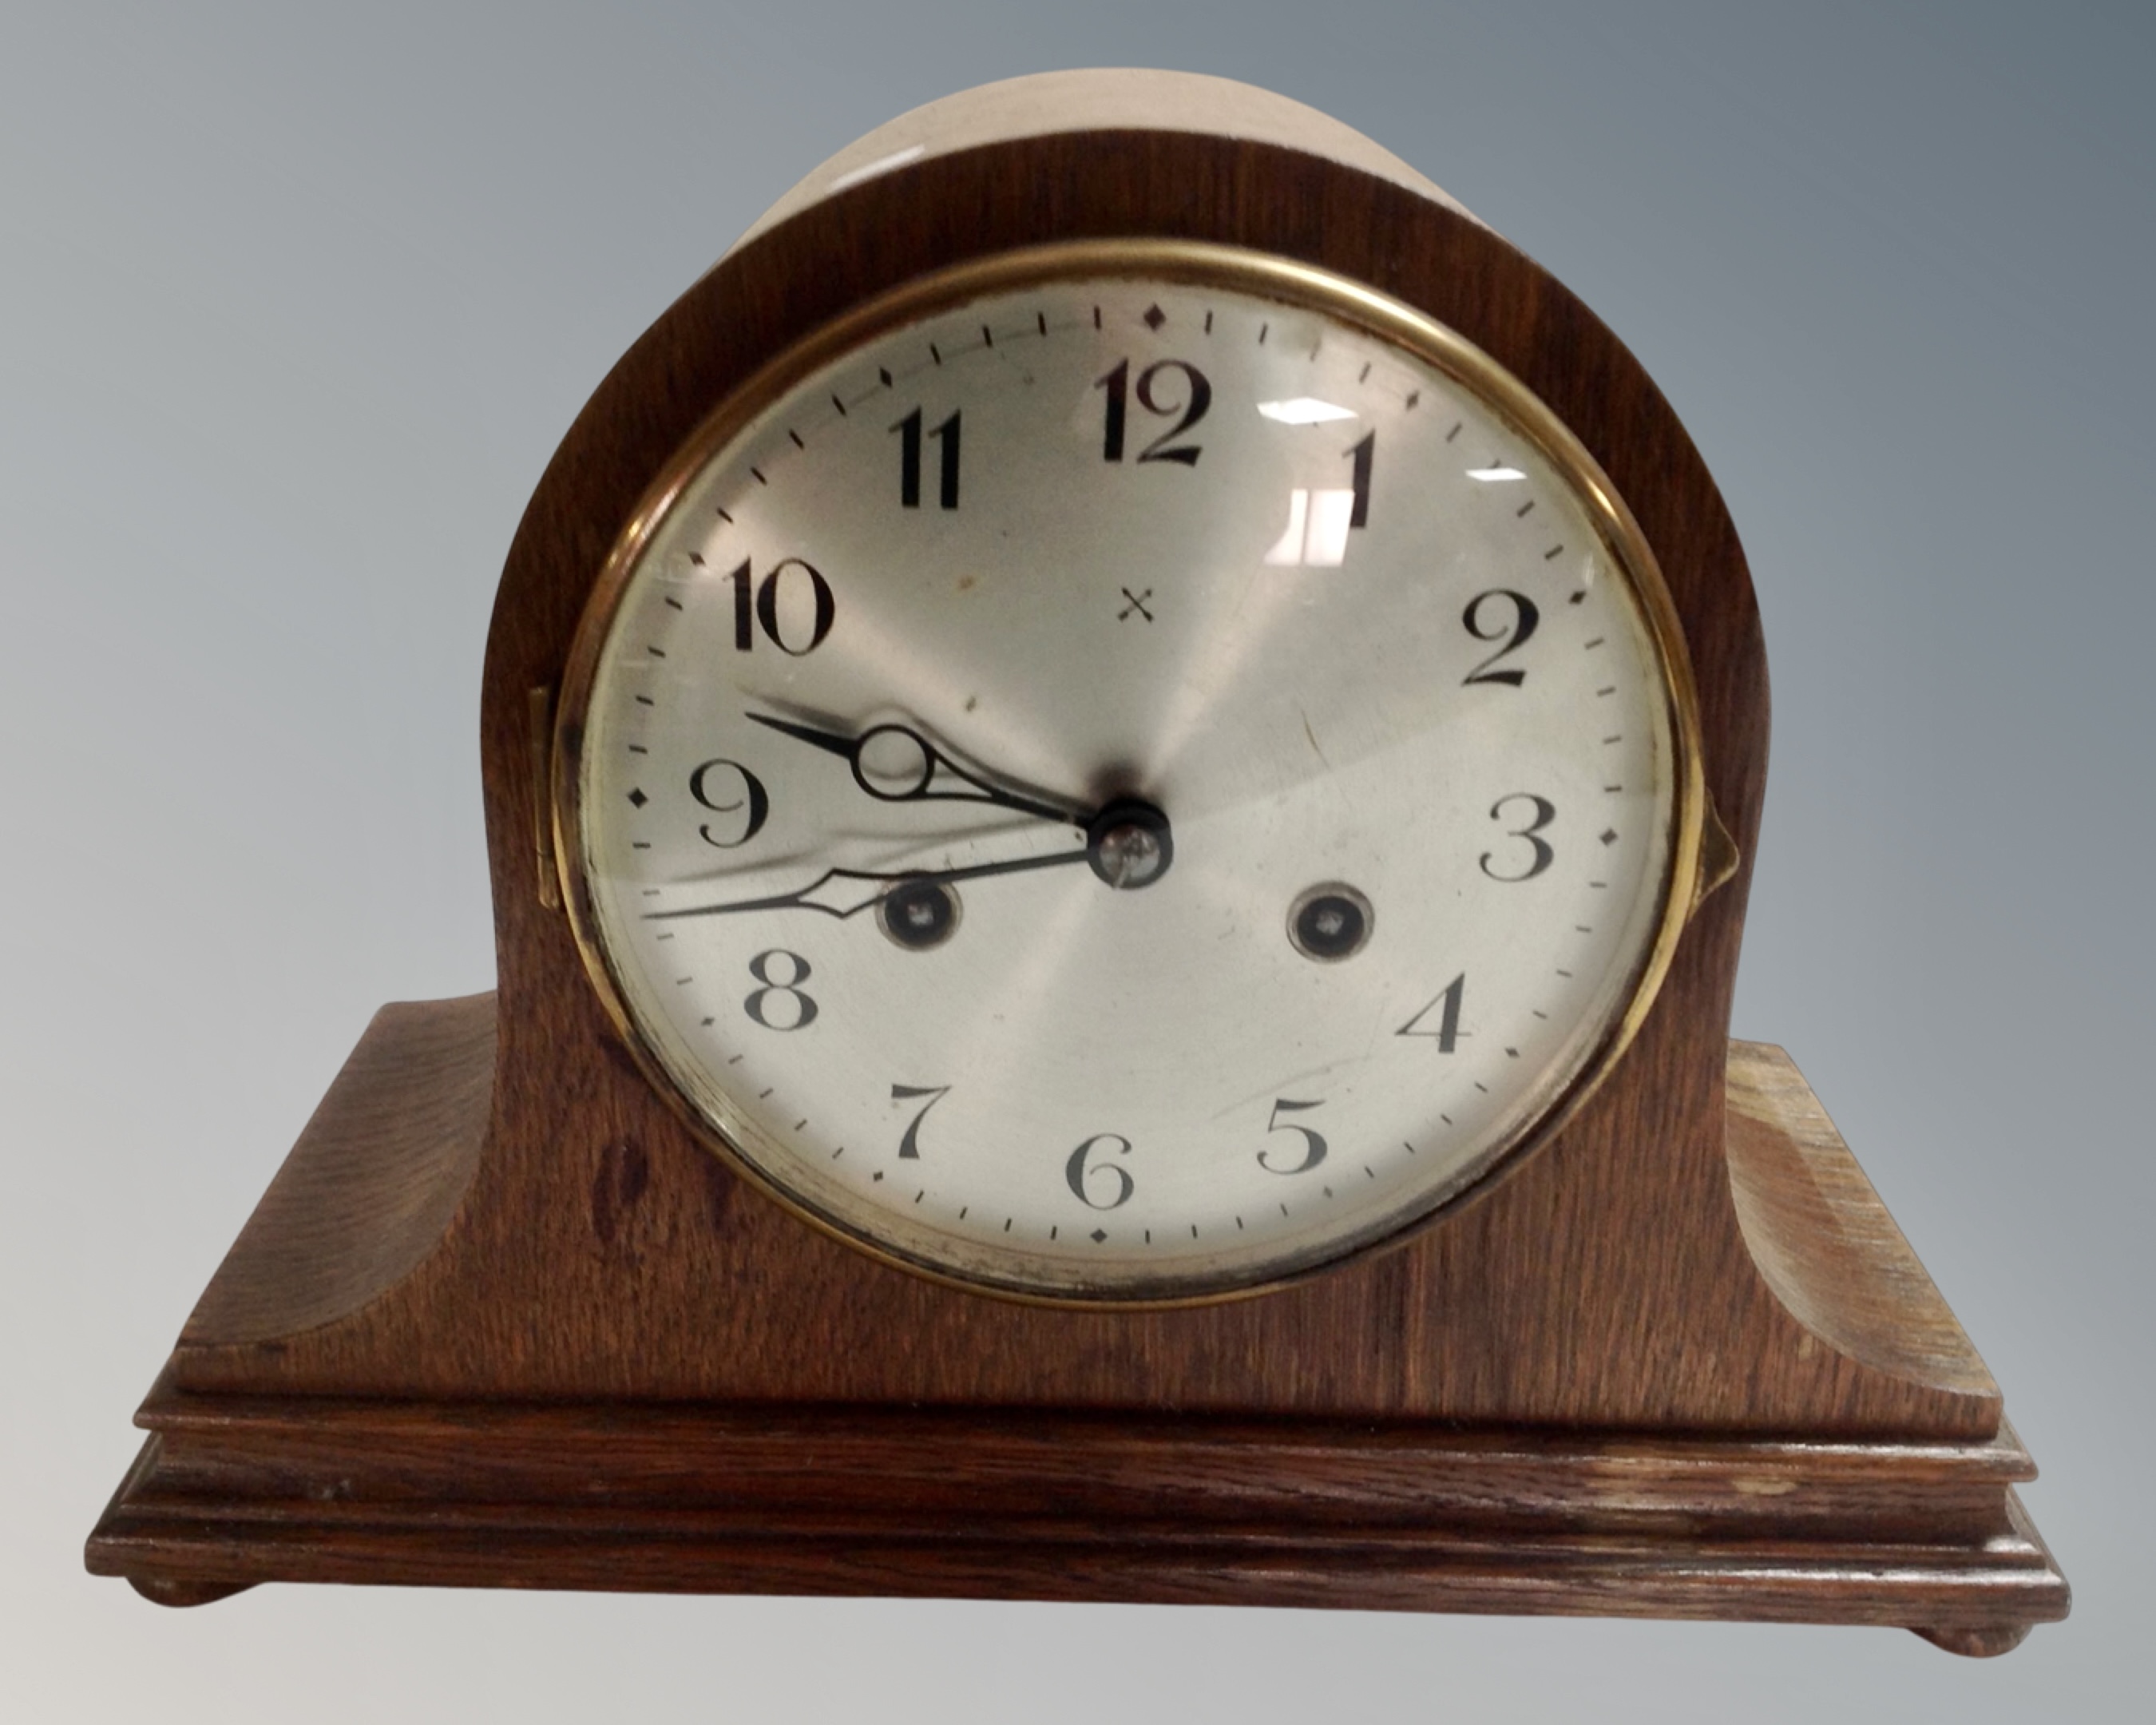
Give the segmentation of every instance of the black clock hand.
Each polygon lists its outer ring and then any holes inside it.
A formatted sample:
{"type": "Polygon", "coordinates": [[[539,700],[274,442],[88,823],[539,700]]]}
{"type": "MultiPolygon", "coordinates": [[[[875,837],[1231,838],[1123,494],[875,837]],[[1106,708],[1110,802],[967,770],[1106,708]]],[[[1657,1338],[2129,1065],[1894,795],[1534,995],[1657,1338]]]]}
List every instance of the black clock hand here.
{"type": "Polygon", "coordinates": [[[1129,891],[1152,886],[1168,871],[1175,850],[1167,814],[1151,803],[1128,798],[1114,799],[1090,819],[1085,848],[1041,855],[934,870],[865,870],[833,866],[805,887],[789,893],[644,914],[643,920],[662,920],[788,908],[814,910],[839,919],[850,917],[877,903],[886,888],[900,882],[915,886],[944,885],[1085,862],[1111,890],[1129,891]],[[828,904],[815,897],[828,888],[837,888],[828,904]],[[842,883],[853,883],[869,891],[844,891],[842,883]]]}
{"type": "Polygon", "coordinates": [[[894,883],[947,884],[1090,861],[1093,846],[1045,855],[937,870],[870,871],[834,867],[828,870],[809,886],[790,893],[644,914],[643,920],[663,920],[788,908],[811,910],[843,920],[870,907],[882,896],[882,889],[894,883]],[[873,889],[865,892],[834,892],[837,903],[820,902],[815,896],[837,883],[855,882],[873,889]]]}
{"type": "Polygon", "coordinates": [[[1084,828],[1091,818],[1091,811],[1078,812],[1011,793],[980,778],[941,752],[929,739],[908,726],[889,723],[873,726],[855,737],[749,711],[745,716],[753,721],[846,759],[858,787],[872,797],[888,802],[955,800],[987,803],[1062,824],[1084,828]],[[918,754],[918,765],[891,776],[914,779],[899,789],[872,782],[863,769],[863,757],[873,739],[897,737],[918,754]],[[930,788],[940,772],[965,782],[971,790],[940,790],[930,788]]]}

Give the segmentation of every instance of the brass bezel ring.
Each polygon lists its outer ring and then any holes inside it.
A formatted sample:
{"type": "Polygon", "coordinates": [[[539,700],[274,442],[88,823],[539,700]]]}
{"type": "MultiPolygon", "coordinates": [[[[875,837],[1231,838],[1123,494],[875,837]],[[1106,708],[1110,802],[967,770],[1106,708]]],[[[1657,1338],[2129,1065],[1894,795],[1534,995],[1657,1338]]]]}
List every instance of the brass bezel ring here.
{"type": "Polygon", "coordinates": [[[1698,700],[1681,620],[1650,546],[1615,487],[1571,429],[1512,372],[1458,332],[1388,295],[1322,269],[1233,245],[1131,236],[1030,246],[955,264],[873,295],[779,353],[721,402],[666,462],[617,536],[586,603],[563,674],[553,733],[551,781],[555,860],[575,945],[601,1004],[641,1072],[696,1137],[752,1185],[807,1224],[882,1262],[950,1287],[1027,1304],[1085,1310],[1168,1309],[1253,1297],[1404,1245],[1515,1170],[1579,1111],[1637,1035],[1664,981],[1701,886],[1707,804],[1698,700]],[[1284,1268],[1269,1266],[1248,1280],[1173,1289],[1076,1292],[978,1276],[905,1251],[813,1205],[767,1172],[686,1095],[634,1019],[598,930],[583,839],[583,738],[596,674],[618,608],[646,547],[693,477],[798,384],[871,340],[981,297],[1056,280],[1127,278],[1213,285],[1327,315],[1402,350],[1475,394],[1536,449],[1573,490],[1637,601],[1659,669],[1675,755],[1668,858],[1653,938],[1645,945],[1619,1014],[1544,1112],[1429,1193],[1413,1214],[1381,1218],[1381,1234],[1328,1241],[1284,1268]]]}

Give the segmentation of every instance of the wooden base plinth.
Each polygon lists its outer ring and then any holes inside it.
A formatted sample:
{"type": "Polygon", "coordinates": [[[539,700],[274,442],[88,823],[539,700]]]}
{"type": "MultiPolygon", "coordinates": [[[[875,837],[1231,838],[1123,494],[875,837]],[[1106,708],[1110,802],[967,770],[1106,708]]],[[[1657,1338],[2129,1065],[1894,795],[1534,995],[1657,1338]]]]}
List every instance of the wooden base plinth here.
{"type": "MultiPolygon", "coordinates": [[[[858,1274],[872,1364],[901,1359],[907,1332],[886,1311],[921,1287],[835,1248],[767,1283],[727,1277],[761,1228],[815,1244],[796,1223],[732,1204],[704,1231],[649,1228],[624,1256],[615,1158],[596,1189],[569,1163],[581,1227],[536,1266],[615,1265],[610,1312],[659,1312],[642,1352],[594,1327],[572,1389],[541,1353],[547,1284],[429,1283],[437,1269],[494,1271],[503,1260],[470,1235],[483,1145],[500,1155],[490,999],[387,1010],[361,1045],[210,1287],[137,1420],[151,1436],[88,1543],[88,1565],[167,1605],[203,1604],[262,1581],[1110,1600],[1861,1623],[1906,1626],[1956,1653],[1997,1654],[2068,1609],[2068,1589],[2012,1491],[2035,1474],[1979,1361],[1794,1066],[1774,1049],[1731,1046],[1724,1194],[1743,1260],[1695,1284],[1695,1309],[1762,1277],[1784,1332],[1727,1323],[1688,1378],[1702,1408],[1726,1407],[1727,1384],[1796,1384],[1822,1360],[1907,1393],[1903,1424],[1882,1427],[1878,1402],[1822,1402],[1814,1416],[1714,1429],[1673,1404],[1659,1424],[1620,1426],[1523,1403],[1504,1419],[1366,1405],[1323,1412],[1178,1408],[1132,1347],[1086,1360],[1076,1344],[1130,1340],[1112,1318],[1060,1313],[1034,1338],[1036,1380],[1065,1399],[936,1400],[927,1388],[947,1357],[919,1355],[913,1388],[875,1397],[654,1393],[638,1374],[669,1357],[649,1337],[691,1337],[701,1372],[830,1372],[830,1337],[755,1355],[721,1346],[724,1324],[760,1300],[777,1318],[858,1274]],[[1068,1386],[1073,1358],[1122,1395],[1087,1406],[1068,1386]],[[657,1273],[686,1259],[698,1276],[670,1283],[657,1273]]],[[[1175,1314],[1185,1357],[1225,1357],[1259,1301],[1175,1314]]],[[[1657,1363],[1644,1344],[1626,1358],[1564,1350],[1558,1390],[1586,1372],[1620,1393],[1657,1363]]],[[[1240,1369],[1251,1402],[1285,1396],[1307,1353],[1254,1351],[1240,1369]]],[[[1512,1297],[1575,1289],[1583,1271],[1552,1232],[1512,1297]]],[[[1375,1301],[1336,1336],[1381,1349],[1419,1309],[1375,1301]]],[[[978,1301],[973,1321],[1045,1325],[1040,1312],[978,1301]]],[[[670,1191],[650,1137],[644,1209],[670,1191]]],[[[1466,1373],[1423,1378],[1437,1406],[1466,1373]]]]}
{"type": "Polygon", "coordinates": [[[192,1396],[161,1389],[142,1413],[152,1435],[88,1546],[92,1571],[126,1576],[151,1598],[188,1604],[266,1580],[601,1589],[927,1595],[1716,1618],[1903,1625],[1960,1653],[1998,1652],[2068,1608],[2066,1587],[2010,1488],[2035,1471],[2010,1430],[1989,1443],[1947,1445],[1523,1437],[1438,1429],[1377,1431],[1325,1425],[648,1405],[436,1405],[192,1396]]]}

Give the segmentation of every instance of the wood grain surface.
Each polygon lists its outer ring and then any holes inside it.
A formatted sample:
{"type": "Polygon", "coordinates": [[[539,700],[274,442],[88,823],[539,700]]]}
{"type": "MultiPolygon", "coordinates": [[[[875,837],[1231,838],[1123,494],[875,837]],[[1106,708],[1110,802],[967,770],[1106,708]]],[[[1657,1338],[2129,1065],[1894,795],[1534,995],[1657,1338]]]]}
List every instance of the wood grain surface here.
{"type": "MultiPolygon", "coordinates": [[[[621,1396],[554,1399],[298,1394],[271,1383],[208,1394],[184,1386],[175,1359],[137,1418],[151,1435],[88,1544],[88,1563],[166,1604],[203,1604],[262,1580],[967,1596],[1749,1618],[1903,1625],[1957,1653],[1999,1653],[2069,1607],[2067,1587],[2011,1490],[2035,1470],[2009,1426],[1985,1437],[1817,1437],[1143,1411],[621,1396]]],[[[1987,1384],[1980,1365],[1796,1070],[1778,1049],[1731,1045],[1732,1135],[1746,1140],[1751,1199],[1820,1324],[1868,1347],[1898,1303],[1923,1350],[1904,1363],[1934,1379],[1987,1384]]],[[[459,1159],[445,1142],[429,1158],[383,1139],[389,1117],[449,1137],[478,1129],[477,1111],[446,1106],[485,1067],[485,999],[385,1009],[294,1154],[343,1177],[287,1181],[275,1227],[258,1222],[234,1257],[270,1287],[311,1246],[338,1260],[339,1194],[371,1189],[367,1156],[432,1168],[459,1159]]],[[[602,1168],[593,1197],[619,1229],[642,1174],[619,1160],[602,1168]]]]}
{"type": "Polygon", "coordinates": [[[1437,1426],[867,1409],[597,1404],[447,1404],[192,1395],[163,1386],[150,1404],[144,1458],[90,1543],[90,1563],[168,1604],[198,1603],[261,1580],[1163,1601],[1862,1622],[1912,1626],[1956,1651],[2004,1651],[2029,1624],[2065,1615],[2066,1589],[2010,1490],[2035,1471],[2010,1430],[1983,1443],[1903,1444],[1488,1432],[1437,1426]]]}
{"type": "Polygon", "coordinates": [[[268,1578],[984,1594],[1820,1618],[1919,1625],[1969,1652],[2066,1609],[2065,1587],[2010,1494],[2029,1470],[1984,1366],[1785,1056],[1725,1040],[1767,764],[1767,675],[1754,598],[1734,529],[1700,457],[1652,381],[1614,336],[1548,273],[1419,182],[1270,136],[1121,124],[966,143],[779,212],[680,298],[615,366],[562,442],[518,528],[500,585],[484,672],[480,743],[499,957],[495,995],[383,1009],[197,1308],[142,1417],[153,1435],[90,1545],[91,1566],[172,1595],[268,1578]],[[1699,684],[1707,785],[1740,859],[1732,880],[1700,906],[1638,1040],[1582,1111],[1467,1204],[1397,1248],[1265,1296],[1161,1312],[1048,1310],[932,1284],[824,1238],[737,1180],[653,1093],[611,1031],[532,863],[547,812],[532,758],[533,692],[555,685],[593,581],[647,483],[708,412],[771,355],[860,301],[933,267],[1053,239],[1175,235],[1259,249],[1364,280],[1454,327],[1522,378],[1578,435],[1634,509],[1667,578],[1699,684]]]}
{"type": "Polygon", "coordinates": [[[1736,1213],[1723,1148],[1723,1043],[1765,766],[1765,671],[1756,614],[1737,537],[1697,454],[1637,362],[1569,293],[1486,228],[1404,186],[1327,158],[1261,142],[1178,131],[1111,131],[1031,137],[937,156],[810,205],[737,250],[673,306],[616,367],[562,443],[520,526],[500,588],[485,675],[482,748],[500,954],[497,1057],[486,1150],[437,1249],[367,1301],[326,1322],[313,1307],[278,1338],[218,1319],[270,1297],[239,1262],[207,1298],[174,1363],[192,1389],[275,1384],[298,1391],[559,1396],[610,1394],[1438,1416],[1666,1427],[1989,1435],[1999,1418],[1996,1393],[1931,1382],[1817,1345],[1756,1267],[1736,1213]],[[824,1240],[735,1181],[659,1102],[613,1040],[583,973],[564,920],[535,891],[530,691],[557,678],[592,580],[646,482],[706,412],[767,355],[860,299],[936,264],[1053,237],[1170,233],[1254,246],[1365,279],[1458,328],[1519,374],[1578,432],[1635,509],[1669,579],[1700,685],[1708,786],[1747,865],[1699,911],[1647,1025],[1614,1076],[1568,1128],[1476,1204],[1401,1250],[1265,1299],[1152,1314],[1057,1312],[951,1292],[824,1240]]]}

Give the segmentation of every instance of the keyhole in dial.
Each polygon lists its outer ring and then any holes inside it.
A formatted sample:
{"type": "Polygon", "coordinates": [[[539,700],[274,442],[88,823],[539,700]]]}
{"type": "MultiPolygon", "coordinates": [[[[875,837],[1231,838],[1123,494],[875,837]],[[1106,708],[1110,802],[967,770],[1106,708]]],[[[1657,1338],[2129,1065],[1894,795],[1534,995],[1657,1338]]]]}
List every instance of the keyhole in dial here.
{"type": "Polygon", "coordinates": [[[1374,928],[1374,912],[1368,896],[1346,883],[1329,882],[1311,887],[1296,899],[1287,918],[1288,937],[1296,949],[1312,959],[1324,963],[1337,962],[1352,957],[1366,945],[1374,928]]]}
{"type": "Polygon", "coordinates": [[[909,951],[927,951],[947,942],[957,929],[963,912],[956,889],[946,882],[931,880],[901,881],[885,892],[876,905],[878,927],[896,944],[909,951]]]}

